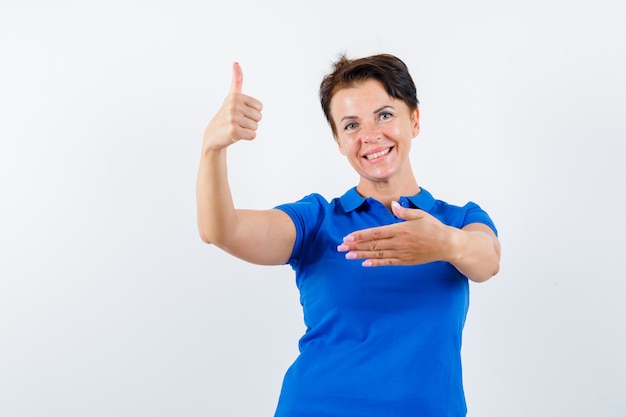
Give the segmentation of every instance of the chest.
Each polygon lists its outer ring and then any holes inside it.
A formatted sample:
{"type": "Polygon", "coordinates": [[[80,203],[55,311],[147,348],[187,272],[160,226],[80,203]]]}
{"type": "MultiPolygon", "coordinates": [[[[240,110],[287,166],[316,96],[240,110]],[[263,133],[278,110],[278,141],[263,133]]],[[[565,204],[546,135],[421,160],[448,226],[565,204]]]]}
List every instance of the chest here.
{"type": "Polygon", "coordinates": [[[373,215],[367,214],[350,217],[330,217],[326,219],[315,235],[310,237],[306,243],[301,265],[306,266],[296,270],[296,278],[305,312],[312,316],[325,315],[332,311],[339,312],[343,315],[372,315],[377,316],[404,314],[408,311],[418,314],[431,311],[437,311],[444,315],[448,311],[466,310],[468,295],[467,280],[451,264],[444,262],[434,262],[422,265],[406,266],[378,267],[370,268],[361,266],[362,260],[347,260],[344,253],[337,252],[337,246],[348,233],[358,230],[402,221],[389,213],[388,217],[379,213],[373,215]]]}

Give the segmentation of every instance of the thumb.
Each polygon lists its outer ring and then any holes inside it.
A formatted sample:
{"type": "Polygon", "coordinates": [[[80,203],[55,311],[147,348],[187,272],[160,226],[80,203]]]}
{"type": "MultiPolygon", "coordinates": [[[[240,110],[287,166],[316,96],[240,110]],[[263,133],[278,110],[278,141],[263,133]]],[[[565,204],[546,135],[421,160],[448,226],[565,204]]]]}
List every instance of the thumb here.
{"type": "Polygon", "coordinates": [[[421,218],[421,210],[417,209],[411,209],[402,207],[398,202],[392,201],[391,205],[394,215],[399,218],[406,220],[413,220],[421,218]]]}
{"type": "Polygon", "coordinates": [[[242,92],[243,74],[241,67],[238,62],[234,62],[232,68],[232,79],[230,93],[233,94],[238,94],[242,92]]]}

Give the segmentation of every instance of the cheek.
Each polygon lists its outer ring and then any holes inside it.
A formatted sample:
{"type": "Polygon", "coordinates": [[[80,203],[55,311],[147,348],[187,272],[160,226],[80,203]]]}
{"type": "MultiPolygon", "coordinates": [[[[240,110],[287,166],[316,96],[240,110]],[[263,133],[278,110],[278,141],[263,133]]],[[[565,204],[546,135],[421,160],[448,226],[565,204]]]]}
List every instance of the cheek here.
{"type": "Polygon", "coordinates": [[[399,140],[408,139],[413,139],[417,134],[412,124],[399,124],[394,126],[387,132],[393,137],[399,140]]]}
{"type": "Polygon", "coordinates": [[[346,156],[349,148],[350,147],[346,148],[346,146],[347,144],[344,138],[338,137],[336,137],[336,139],[338,146],[339,152],[344,156],[346,156]]]}
{"type": "Polygon", "coordinates": [[[398,124],[391,124],[393,125],[389,125],[383,130],[383,135],[391,139],[397,140],[401,138],[402,138],[403,134],[406,135],[406,131],[398,124]]]}
{"type": "Polygon", "coordinates": [[[345,156],[351,154],[357,150],[358,142],[355,138],[348,137],[344,136],[338,138],[337,142],[339,147],[340,152],[345,156]]]}

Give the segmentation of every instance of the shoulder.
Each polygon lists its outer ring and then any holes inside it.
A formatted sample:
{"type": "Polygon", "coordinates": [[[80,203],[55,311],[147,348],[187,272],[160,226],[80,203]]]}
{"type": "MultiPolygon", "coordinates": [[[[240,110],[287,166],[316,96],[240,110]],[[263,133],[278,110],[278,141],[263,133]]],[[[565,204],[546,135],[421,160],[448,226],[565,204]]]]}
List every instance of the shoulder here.
{"type": "Polygon", "coordinates": [[[303,197],[299,200],[292,202],[281,204],[274,208],[289,212],[290,211],[315,211],[322,210],[328,207],[330,204],[321,194],[317,193],[312,193],[303,197]]]}
{"type": "Polygon", "coordinates": [[[304,256],[303,251],[308,247],[311,240],[316,236],[329,212],[332,211],[332,203],[329,203],[320,193],[312,193],[296,201],[279,205],[274,208],[282,211],[290,217],[296,229],[296,237],[292,252],[288,262],[294,267],[300,263],[300,259],[304,256]]]}
{"type": "Polygon", "coordinates": [[[298,229],[299,229],[307,225],[311,226],[319,223],[330,209],[331,205],[320,193],[313,193],[305,196],[299,200],[292,202],[279,205],[274,208],[284,212],[290,216],[298,229]]]}
{"type": "Polygon", "coordinates": [[[473,201],[469,201],[462,205],[455,205],[439,199],[434,199],[434,203],[432,209],[431,214],[440,219],[444,223],[456,227],[461,228],[473,223],[481,223],[489,226],[496,234],[497,232],[494,223],[487,212],[478,204],[473,201]]]}

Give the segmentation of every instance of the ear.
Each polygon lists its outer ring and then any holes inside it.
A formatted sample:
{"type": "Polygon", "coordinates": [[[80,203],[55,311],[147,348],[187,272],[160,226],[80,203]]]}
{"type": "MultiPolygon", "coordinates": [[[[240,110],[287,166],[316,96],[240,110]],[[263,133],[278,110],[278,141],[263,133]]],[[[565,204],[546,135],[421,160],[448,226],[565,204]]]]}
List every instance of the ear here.
{"type": "Polygon", "coordinates": [[[419,116],[420,116],[418,107],[412,112],[411,116],[412,130],[413,138],[417,137],[420,131],[420,127],[419,116]]]}

